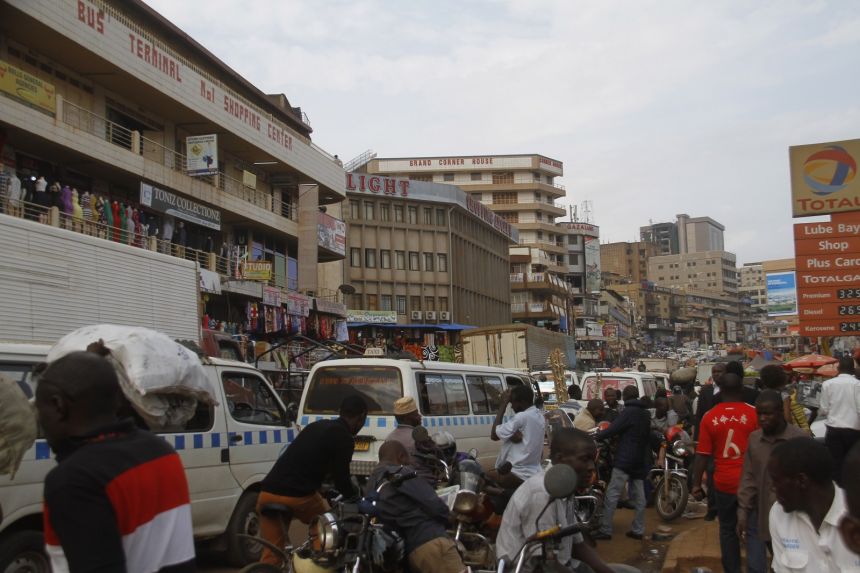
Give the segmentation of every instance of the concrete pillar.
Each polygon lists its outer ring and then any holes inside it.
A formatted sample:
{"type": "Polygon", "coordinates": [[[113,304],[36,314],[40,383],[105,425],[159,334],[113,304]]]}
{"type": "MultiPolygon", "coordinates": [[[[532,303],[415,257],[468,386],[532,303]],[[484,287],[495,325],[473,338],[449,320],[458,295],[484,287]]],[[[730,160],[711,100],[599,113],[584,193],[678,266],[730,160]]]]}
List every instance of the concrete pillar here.
{"type": "Polygon", "coordinates": [[[317,274],[318,254],[318,247],[319,187],[315,184],[300,184],[298,196],[298,290],[302,293],[312,292],[316,294],[318,282],[317,274]]]}
{"type": "Polygon", "coordinates": [[[51,207],[48,212],[48,223],[52,226],[56,227],[60,227],[60,210],[56,207],[51,207]]]}
{"type": "Polygon", "coordinates": [[[55,101],[55,124],[58,124],[64,121],[63,117],[64,113],[64,100],[60,94],[56,94],[55,101]]]}
{"type": "Polygon", "coordinates": [[[209,270],[217,273],[217,257],[215,253],[207,253],[207,259],[205,267],[209,270]]]}
{"type": "Polygon", "coordinates": [[[139,155],[142,153],[141,148],[142,143],[141,139],[141,135],[139,131],[133,130],[131,133],[131,149],[132,153],[139,155]]]}

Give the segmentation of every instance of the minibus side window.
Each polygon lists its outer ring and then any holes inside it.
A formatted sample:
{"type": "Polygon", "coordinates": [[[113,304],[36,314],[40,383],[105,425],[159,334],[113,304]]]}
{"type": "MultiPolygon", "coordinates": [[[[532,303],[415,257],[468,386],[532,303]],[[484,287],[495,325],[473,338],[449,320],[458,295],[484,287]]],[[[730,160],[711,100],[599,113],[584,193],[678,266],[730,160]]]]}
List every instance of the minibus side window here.
{"type": "Polygon", "coordinates": [[[502,383],[500,379],[496,377],[469,375],[466,379],[468,389],[471,401],[473,414],[484,414],[495,413],[499,408],[502,389],[502,383]]]}
{"type": "Polygon", "coordinates": [[[469,414],[469,402],[464,382],[461,376],[456,375],[429,373],[422,373],[417,376],[419,399],[421,412],[426,415],[437,416],[469,414]]]}

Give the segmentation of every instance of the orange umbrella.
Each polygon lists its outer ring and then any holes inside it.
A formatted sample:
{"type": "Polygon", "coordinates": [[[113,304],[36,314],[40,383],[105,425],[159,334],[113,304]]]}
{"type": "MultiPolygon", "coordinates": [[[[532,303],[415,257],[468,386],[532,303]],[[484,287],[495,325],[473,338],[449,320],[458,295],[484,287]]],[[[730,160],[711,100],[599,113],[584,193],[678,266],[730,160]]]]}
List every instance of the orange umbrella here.
{"type": "Polygon", "coordinates": [[[788,369],[803,368],[817,368],[829,364],[838,362],[838,359],[828,356],[817,354],[811,354],[802,356],[784,364],[784,367],[788,369]]]}
{"type": "Polygon", "coordinates": [[[834,377],[838,375],[838,370],[837,363],[832,363],[821,367],[816,370],[816,374],[821,376],[828,377],[834,377]]]}

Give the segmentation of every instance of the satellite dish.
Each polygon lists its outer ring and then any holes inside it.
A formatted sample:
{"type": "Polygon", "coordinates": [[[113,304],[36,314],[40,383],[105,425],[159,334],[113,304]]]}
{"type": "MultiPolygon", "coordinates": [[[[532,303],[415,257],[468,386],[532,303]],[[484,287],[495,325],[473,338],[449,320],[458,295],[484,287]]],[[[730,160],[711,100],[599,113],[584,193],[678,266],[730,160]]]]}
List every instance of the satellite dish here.
{"type": "Polygon", "coordinates": [[[551,499],[561,499],[569,497],[575,492],[577,486],[578,478],[575,470],[566,464],[553,465],[545,474],[544,479],[544,486],[551,499]]]}
{"type": "Polygon", "coordinates": [[[355,294],[356,290],[355,289],[352,285],[347,284],[343,284],[338,287],[338,290],[344,294],[351,295],[355,294]]]}

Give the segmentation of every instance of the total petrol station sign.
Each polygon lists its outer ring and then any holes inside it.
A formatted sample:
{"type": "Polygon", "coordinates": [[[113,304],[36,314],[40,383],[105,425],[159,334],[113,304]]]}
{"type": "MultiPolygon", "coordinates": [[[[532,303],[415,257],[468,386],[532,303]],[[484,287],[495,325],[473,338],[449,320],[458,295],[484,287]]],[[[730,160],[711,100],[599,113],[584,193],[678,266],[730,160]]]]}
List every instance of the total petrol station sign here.
{"type": "Polygon", "coordinates": [[[851,211],[860,211],[860,177],[857,172],[860,158],[860,139],[828,143],[794,146],[789,149],[793,217],[801,217],[851,211]]]}
{"type": "Polygon", "coordinates": [[[798,302],[798,313],[801,335],[814,337],[860,335],[860,212],[833,214],[830,222],[794,224],[798,302]]]}

